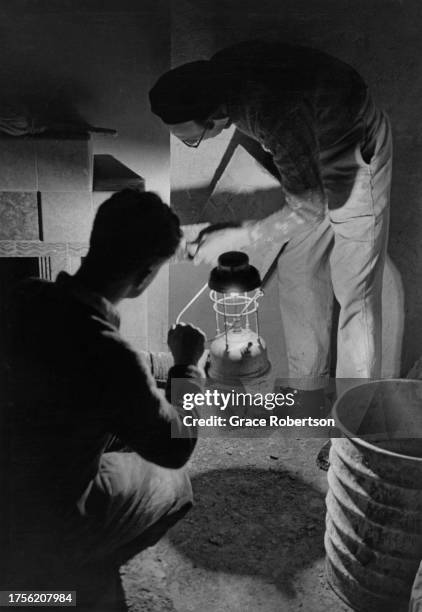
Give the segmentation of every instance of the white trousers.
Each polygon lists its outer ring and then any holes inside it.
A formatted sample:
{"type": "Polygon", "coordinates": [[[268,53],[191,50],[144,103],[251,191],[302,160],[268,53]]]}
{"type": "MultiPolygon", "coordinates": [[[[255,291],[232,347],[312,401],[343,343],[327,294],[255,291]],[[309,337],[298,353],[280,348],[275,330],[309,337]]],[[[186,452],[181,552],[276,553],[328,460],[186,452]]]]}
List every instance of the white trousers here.
{"type": "Polygon", "coordinates": [[[364,161],[359,144],[349,158],[339,158],[334,165],[339,176],[351,176],[349,193],[342,205],[327,211],[324,221],[310,231],[299,235],[288,243],[278,262],[278,269],[281,315],[284,329],[290,378],[295,380],[295,386],[301,389],[314,389],[324,387],[329,377],[330,369],[330,348],[333,302],[333,294],[341,306],[337,337],[337,354],[336,377],[345,379],[362,378],[379,378],[381,374],[381,350],[382,318],[381,305],[383,272],[388,238],[390,193],[392,162],[392,145],[391,130],[388,118],[383,113],[377,131],[375,151],[369,163],[364,161]]]}

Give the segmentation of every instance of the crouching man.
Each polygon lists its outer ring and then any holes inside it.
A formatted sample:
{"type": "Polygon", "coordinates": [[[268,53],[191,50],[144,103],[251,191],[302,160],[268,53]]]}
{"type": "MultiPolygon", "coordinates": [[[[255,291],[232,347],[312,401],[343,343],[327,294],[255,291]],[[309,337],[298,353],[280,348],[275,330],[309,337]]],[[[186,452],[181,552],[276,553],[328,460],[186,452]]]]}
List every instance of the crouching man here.
{"type": "Polygon", "coordinates": [[[178,393],[195,392],[202,387],[203,375],[197,364],[204,350],[204,334],[190,325],[177,325],[170,330],[167,340],[176,364],[170,371],[166,396],[158,388],[147,366],[119,333],[119,315],[115,307],[125,298],[135,298],[145,291],[161,267],[177,249],[181,236],[178,219],[156,194],[125,190],[114,195],[100,206],[94,222],[88,254],[74,277],[62,271],[54,283],[35,278],[24,282],[15,291],[10,310],[7,362],[10,387],[8,496],[10,585],[1,588],[37,589],[58,588],[78,589],[79,601],[95,602],[103,580],[110,582],[110,574],[136,553],[153,544],[188,511],[192,504],[191,484],[184,468],[195,446],[195,429],[183,427],[177,404],[170,404],[170,379],[178,378],[178,393]],[[117,437],[127,452],[107,452],[111,440],[117,437]]]}

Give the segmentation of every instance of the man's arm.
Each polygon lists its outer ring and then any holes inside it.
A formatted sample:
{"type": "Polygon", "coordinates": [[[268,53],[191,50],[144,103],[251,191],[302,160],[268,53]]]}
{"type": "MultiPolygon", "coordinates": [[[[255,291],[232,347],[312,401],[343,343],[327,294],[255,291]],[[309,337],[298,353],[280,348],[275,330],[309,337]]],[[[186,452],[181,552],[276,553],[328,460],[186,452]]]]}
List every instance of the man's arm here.
{"type": "Polygon", "coordinates": [[[282,103],[270,100],[268,95],[263,97],[257,108],[249,107],[246,118],[249,130],[271,156],[280,176],[280,181],[285,197],[285,207],[261,220],[249,224],[252,240],[282,236],[287,240],[318,223],[325,217],[326,201],[319,163],[319,147],[315,128],[316,124],[312,104],[304,98],[282,103]]]}
{"type": "Polygon", "coordinates": [[[109,354],[110,361],[113,365],[107,381],[105,377],[104,402],[108,409],[110,433],[117,435],[122,442],[128,445],[146,459],[158,465],[170,468],[178,468],[184,465],[190,457],[196,443],[197,430],[193,427],[188,427],[183,424],[182,417],[187,414],[196,415],[194,411],[186,412],[183,408],[183,396],[187,393],[194,394],[203,390],[204,376],[202,371],[197,365],[198,358],[203,352],[203,334],[201,338],[194,338],[197,348],[196,355],[179,356],[170,372],[166,395],[159,390],[151,373],[143,359],[123,342],[110,339],[114,345],[109,354]]]}
{"type": "Polygon", "coordinates": [[[327,205],[320,171],[318,145],[311,107],[304,103],[293,105],[293,109],[285,112],[274,103],[262,102],[259,107],[249,107],[245,117],[236,122],[239,128],[258,140],[266,151],[270,153],[280,176],[281,188],[285,197],[285,205],[277,211],[262,219],[245,221],[239,227],[222,229],[212,226],[205,229],[200,237],[194,259],[195,263],[205,262],[215,264],[218,255],[227,250],[238,250],[252,248],[259,244],[260,248],[276,243],[281,246],[297,235],[320,223],[324,219],[327,205]]]}

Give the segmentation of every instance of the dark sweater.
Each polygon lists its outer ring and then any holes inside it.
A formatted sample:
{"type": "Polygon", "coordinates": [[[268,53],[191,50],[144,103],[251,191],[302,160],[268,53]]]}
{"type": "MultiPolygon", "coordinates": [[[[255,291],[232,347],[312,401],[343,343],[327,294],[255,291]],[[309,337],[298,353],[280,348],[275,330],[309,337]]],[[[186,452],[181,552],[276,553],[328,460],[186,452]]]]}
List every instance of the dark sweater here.
{"type": "MultiPolygon", "coordinates": [[[[72,509],[97,473],[101,455],[113,435],[149,461],[168,468],[179,468],[186,463],[195,445],[195,431],[183,426],[177,410],[158,388],[148,368],[140,357],[123,339],[118,331],[119,319],[117,312],[107,301],[86,291],[70,276],[62,272],[55,283],[34,279],[25,282],[15,291],[10,310],[9,340],[6,360],[10,378],[11,412],[10,460],[11,494],[12,511],[22,513],[22,504],[29,504],[31,518],[40,513],[54,520],[72,509]]],[[[172,369],[178,377],[188,377],[184,391],[197,392],[201,373],[194,366],[172,369]]]]}

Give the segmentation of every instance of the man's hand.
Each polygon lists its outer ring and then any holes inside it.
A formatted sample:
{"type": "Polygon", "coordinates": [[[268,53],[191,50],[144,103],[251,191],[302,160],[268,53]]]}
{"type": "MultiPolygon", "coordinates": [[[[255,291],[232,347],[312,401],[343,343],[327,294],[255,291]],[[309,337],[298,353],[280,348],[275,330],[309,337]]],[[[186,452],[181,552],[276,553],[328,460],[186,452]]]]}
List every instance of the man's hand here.
{"type": "Polygon", "coordinates": [[[171,327],[168,333],[167,343],[174,359],[175,365],[197,365],[204,352],[206,338],[204,333],[198,328],[189,324],[180,323],[171,327]]]}
{"type": "Polygon", "coordinates": [[[224,225],[220,224],[216,224],[208,227],[201,231],[196,240],[188,246],[195,265],[202,263],[206,263],[216,265],[219,255],[225,252],[235,250],[240,250],[250,244],[250,236],[248,227],[231,224],[224,225]]]}

